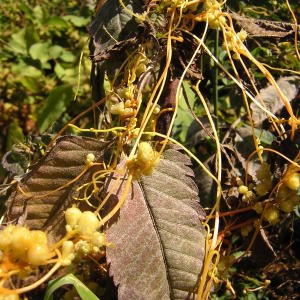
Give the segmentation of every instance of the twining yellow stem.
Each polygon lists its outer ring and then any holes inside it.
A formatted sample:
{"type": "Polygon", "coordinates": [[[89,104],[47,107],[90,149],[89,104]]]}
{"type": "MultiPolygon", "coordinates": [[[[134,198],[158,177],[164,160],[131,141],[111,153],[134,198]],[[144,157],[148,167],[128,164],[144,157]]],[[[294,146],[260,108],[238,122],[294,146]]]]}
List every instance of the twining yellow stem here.
{"type": "MultiPolygon", "coordinates": [[[[254,146],[255,146],[255,149],[259,149],[258,147],[258,143],[255,134],[254,127],[254,123],[253,121],[249,103],[244,89],[242,89],[242,93],[244,102],[247,112],[249,121],[251,128],[254,146]]],[[[223,36],[225,42],[224,43],[228,57],[234,73],[237,80],[241,83],[242,81],[236,68],[231,55],[228,45],[227,36],[227,32],[225,28],[222,28],[223,36]]],[[[239,57],[239,59],[243,66],[243,62],[238,53],[237,54],[239,57]]],[[[262,163],[262,158],[259,154],[259,158],[262,163]]],[[[231,27],[228,28],[230,29],[226,29],[231,31],[231,27]]],[[[250,81],[251,83],[251,78],[249,75],[250,81]]],[[[230,21],[231,23],[231,19],[229,19],[230,21]]],[[[258,91],[257,94],[258,96],[258,91]]]]}
{"type": "MultiPolygon", "coordinates": [[[[75,182],[87,172],[93,164],[91,165],[86,165],[82,171],[76,177],[69,181],[65,184],[59,187],[54,190],[52,190],[43,194],[37,195],[34,196],[34,199],[38,199],[46,197],[69,186],[70,185],[75,182]]],[[[27,192],[22,189],[20,185],[17,186],[17,187],[20,192],[25,196],[29,196],[30,194],[30,192],[27,192]]]]}
{"type": "MultiPolygon", "coordinates": [[[[280,156],[287,161],[292,165],[300,169],[300,165],[294,161],[290,159],[281,153],[276,150],[269,148],[263,148],[263,151],[267,151],[272,152],[280,156]]],[[[249,155],[246,161],[246,165],[245,180],[245,185],[247,185],[248,179],[248,173],[247,171],[249,163],[252,157],[257,154],[257,150],[255,150],[249,155]]]]}
{"type": "Polygon", "coordinates": [[[73,100],[76,101],[78,94],[80,86],[81,74],[81,69],[82,61],[84,50],[82,50],[80,56],[78,67],[78,73],[77,84],[75,94],[73,100]]]}
{"type": "Polygon", "coordinates": [[[289,10],[291,14],[294,24],[294,42],[296,54],[299,61],[300,61],[300,56],[298,48],[298,29],[299,31],[298,27],[297,18],[296,18],[294,13],[290,6],[289,2],[290,1],[286,0],[286,3],[289,10]]]}
{"type": "Polygon", "coordinates": [[[131,185],[132,179],[132,175],[129,175],[127,179],[126,178],[126,182],[123,192],[122,190],[122,195],[120,198],[120,199],[116,205],[104,218],[100,220],[100,226],[102,226],[114,216],[119,210],[125,201],[125,200],[128,195],[131,185]]]}
{"type": "Polygon", "coordinates": [[[185,3],[183,3],[178,6],[176,7],[179,8],[179,13],[177,22],[173,28],[171,29],[174,31],[177,29],[181,22],[183,13],[183,10],[185,6],[185,3]]]}
{"type": "MultiPolygon", "coordinates": [[[[255,231],[247,248],[242,256],[246,255],[250,250],[251,249],[258,234],[261,228],[261,226],[264,216],[265,212],[269,206],[273,204],[272,203],[274,200],[271,201],[266,203],[261,214],[259,222],[256,227],[255,231]]],[[[263,150],[273,152],[282,157],[292,164],[294,166],[299,169],[300,169],[300,165],[293,161],[288,158],[281,153],[273,149],[267,148],[263,150]]],[[[271,199],[273,194],[279,186],[280,184],[280,182],[279,181],[275,187],[274,187],[269,196],[270,200],[271,199]]],[[[248,158],[246,166],[246,169],[248,164],[250,158],[248,158]]],[[[300,153],[299,151],[296,159],[299,157],[300,153]]],[[[251,153],[249,157],[253,155],[256,153],[254,152],[255,153],[251,153]]],[[[245,182],[247,182],[246,179],[245,182]]]]}
{"type": "Polygon", "coordinates": [[[104,206],[107,202],[110,197],[114,191],[118,188],[120,180],[121,180],[122,174],[116,179],[116,180],[113,185],[110,189],[108,193],[101,203],[100,204],[95,212],[95,213],[99,213],[100,211],[104,206]]]}
{"type": "MultiPolygon", "coordinates": [[[[203,298],[207,299],[211,292],[212,287],[214,280],[214,275],[212,274],[215,274],[217,270],[217,265],[219,261],[220,257],[220,252],[216,250],[215,252],[214,250],[215,260],[213,263],[213,266],[212,266],[210,271],[212,275],[209,279],[207,283],[206,282],[206,287],[201,298],[202,300],[203,298]]],[[[213,255],[212,257],[212,261],[214,259],[213,255]]]]}
{"type": "Polygon", "coordinates": [[[202,276],[203,280],[200,281],[200,285],[198,291],[197,299],[201,299],[202,295],[206,295],[212,283],[212,278],[207,282],[207,286],[203,293],[204,283],[207,281],[203,278],[207,278],[210,267],[213,257],[216,252],[215,250],[217,246],[218,235],[219,229],[219,219],[220,203],[222,192],[221,182],[222,168],[221,146],[219,141],[218,134],[216,129],[208,107],[202,94],[197,86],[195,86],[194,89],[200,99],[209,120],[215,139],[217,150],[217,188],[216,201],[213,209],[210,214],[212,214],[215,210],[215,215],[214,230],[212,239],[208,254],[205,258],[204,264],[206,267],[203,271],[202,276]]]}
{"type": "MultiPolygon", "coordinates": [[[[208,107],[202,94],[197,85],[194,89],[200,99],[208,118],[214,134],[217,150],[217,186],[216,201],[214,207],[211,211],[210,215],[215,212],[214,230],[212,240],[208,250],[208,255],[205,256],[204,265],[201,278],[197,296],[197,300],[206,299],[211,287],[213,280],[213,271],[217,269],[211,269],[212,260],[215,254],[219,257],[219,253],[216,250],[218,244],[219,222],[220,203],[222,192],[221,182],[222,166],[221,147],[217,132],[208,107]],[[207,282],[207,278],[209,277],[209,270],[212,274],[207,282]],[[206,289],[203,288],[206,283],[206,289]]],[[[217,257],[215,264],[217,264],[219,258],[217,257]]]]}
{"type": "Polygon", "coordinates": [[[251,238],[251,240],[247,248],[244,253],[240,256],[240,258],[244,256],[249,252],[253,245],[259,232],[261,228],[261,226],[266,209],[270,206],[270,203],[266,203],[266,204],[263,209],[263,210],[259,219],[259,222],[257,222],[255,230],[251,238]]]}
{"type": "MultiPolygon", "coordinates": [[[[209,241],[210,234],[209,227],[208,229],[205,248],[206,249],[204,265],[203,266],[202,273],[200,279],[199,288],[198,286],[197,300],[203,300],[208,298],[209,293],[210,293],[213,281],[213,275],[216,270],[216,267],[219,261],[220,255],[219,251],[216,249],[212,249],[210,244],[209,241]],[[212,273],[209,280],[207,281],[208,274],[211,270],[211,274],[212,273]],[[214,257],[215,257],[215,261],[213,262],[214,257]]],[[[220,243],[219,248],[221,245],[220,243]]]]}
{"type": "Polygon", "coordinates": [[[119,69],[116,72],[112,82],[111,83],[111,87],[114,87],[115,86],[115,82],[117,79],[122,70],[124,69],[128,62],[139,50],[138,49],[134,51],[129,54],[121,65],[119,69]]]}
{"type": "Polygon", "coordinates": [[[75,122],[90,111],[94,109],[100,105],[105,101],[105,98],[102,99],[95,103],[91,106],[79,114],[71,120],[65,125],[63,127],[55,136],[47,146],[45,153],[46,152],[52,147],[52,146],[56,140],[69,126],[71,124],[75,122]]]}
{"type": "Polygon", "coordinates": [[[281,68],[272,67],[265,63],[262,63],[262,65],[263,65],[267,68],[275,71],[284,72],[288,72],[293,74],[300,75],[300,72],[298,71],[292,70],[281,68]]]}
{"type": "MultiPolygon", "coordinates": [[[[203,47],[207,53],[218,65],[222,70],[230,79],[234,81],[237,86],[243,91],[244,91],[246,95],[250,98],[252,102],[254,102],[256,106],[257,106],[269,116],[270,118],[275,120],[279,122],[279,120],[272,112],[267,109],[257,100],[255,98],[243,85],[241,82],[236,79],[233,75],[229,73],[213,54],[211,52],[205,44],[204,43],[203,47]]],[[[279,125],[281,126],[279,126],[282,132],[285,133],[285,130],[282,124],[279,125]]]]}
{"type": "Polygon", "coordinates": [[[193,153],[180,143],[174,139],[163,134],[155,132],[145,132],[142,134],[147,135],[158,136],[166,139],[182,148],[187,154],[189,156],[196,161],[199,166],[204,170],[204,172],[216,182],[216,184],[220,184],[220,182],[218,180],[207,168],[193,153]]]}
{"type": "MultiPolygon", "coordinates": [[[[251,84],[255,92],[257,97],[261,102],[266,109],[268,109],[267,108],[254,82],[252,77],[249,72],[249,71],[244,62],[242,58],[239,55],[239,60],[241,64],[242,65],[245,72],[248,77],[251,84]]],[[[279,135],[280,135],[280,131],[275,121],[272,118],[272,124],[279,135]]],[[[252,119],[251,114],[248,113],[251,120],[251,124],[253,124],[253,123],[252,119]]],[[[255,141],[255,145],[257,148],[257,141],[255,141]]],[[[253,132],[253,137],[255,137],[254,131],[253,132]]],[[[253,129],[254,130],[254,126],[253,129]]]]}
{"type": "Polygon", "coordinates": [[[77,126],[73,124],[68,124],[68,126],[78,131],[83,132],[101,133],[111,132],[120,131],[124,131],[128,128],[124,127],[114,127],[106,129],[100,129],[90,128],[88,129],[80,128],[77,126]]]}
{"type": "Polygon", "coordinates": [[[271,84],[275,89],[286,108],[294,124],[300,124],[300,119],[299,121],[295,115],[294,116],[293,110],[289,101],[286,96],[281,90],[271,73],[266,69],[264,65],[263,65],[255,58],[252,55],[249,51],[245,46],[243,46],[243,50],[239,52],[247,57],[250,61],[256,65],[271,84]]]}
{"type": "MultiPolygon", "coordinates": [[[[237,86],[243,91],[244,91],[249,98],[263,111],[271,118],[275,119],[275,120],[279,121],[277,117],[271,112],[264,107],[263,107],[261,103],[254,98],[252,94],[248,91],[246,89],[241,82],[236,79],[233,75],[229,73],[219,60],[212,54],[208,47],[204,44],[202,46],[205,51],[225,74],[233,81],[234,81],[237,86]]],[[[200,43],[200,39],[196,36],[188,31],[187,31],[183,29],[181,30],[190,35],[200,43]]],[[[280,125],[282,132],[285,132],[284,126],[280,125]]]]}
{"type": "Polygon", "coordinates": [[[206,261],[205,259],[204,263],[201,276],[200,279],[200,283],[198,288],[197,299],[198,300],[202,300],[202,297],[205,283],[206,283],[207,274],[209,270],[210,265],[209,263],[207,264],[206,262],[209,255],[210,246],[209,242],[210,238],[211,235],[209,226],[206,224],[207,233],[205,243],[205,255],[206,261]]]}
{"type": "Polygon", "coordinates": [[[62,245],[65,241],[69,240],[75,236],[75,235],[79,233],[78,232],[77,230],[74,230],[67,232],[64,237],[59,240],[59,241],[52,245],[51,244],[51,249],[54,250],[55,250],[62,246],[62,245]]]}
{"type": "Polygon", "coordinates": [[[127,13],[133,16],[138,20],[144,21],[145,17],[143,15],[137,14],[136,14],[132,11],[127,8],[123,2],[123,0],[119,0],[119,2],[120,4],[127,13]]]}
{"type": "Polygon", "coordinates": [[[194,60],[196,56],[201,48],[203,44],[204,39],[205,39],[208,27],[208,23],[206,23],[206,26],[203,34],[201,39],[198,44],[190,60],[184,70],[180,78],[177,88],[175,100],[175,107],[174,111],[168,130],[166,135],[166,139],[164,141],[160,151],[160,155],[162,153],[167,143],[169,137],[170,137],[172,130],[176,117],[178,109],[179,104],[179,100],[181,88],[182,83],[187,72],[194,60]]]}
{"type": "Polygon", "coordinates": [[[221,185],[222,163],[221,151],[221,147],[216,128],[214,124],[213,120],[208,107],[204,98],[198,87],[199,86],[194,86],[193,89],[194,90],[201,101],[201,105],[202,104],[204,108],[210,124],[212,128],[213,134],[215,138],[216,145],[217,151],[217,180],[219,183],[217,189],[216,202],[215,207],[219,207],[220,203],[221,195],[221,185]]]}
{"type": "MultiPolygon", "coordinates": [[[[219,217],[232,216],[236,214],[239,214],[253,209],[253,206],[248,206],[243,208],[232,210],[234,211],[221,212],[219,215],[219,217]]],[[[216,217],[213,215],[211,216],[206,217],[210,219],[212,219],[216,217]]]]}
{"type": "Polygon", "coordinates": [[[136,138],[136,141],[130,153],[129,158],[133,157],[137,149],[139,142],[147,124],[155,108],[155,107],[159,100],[160,96],[161,95],[167,78],[167,75],[171,61],[172,55],[172,41],[171,43],[172,38],[171,37],[173,20],[174,20],[175,9],[173,9],[170,19],[169,24],[168,35],[167,40],[166,63],[165,67],[157,83],[154,88],[152,93],[148,101],[148,102],[141,124],[138,134],[136,138]],[[156,95],[156,99],[153,104],[153,100],[156,95]]]}
{"type": "Polygon", "coordinates": [[[39,286],[51,277],[61,266],[61,262],[59,260],[50,270],[47,274],[32,284],[28,286],[21,288],[12,290],[1,287],[0,288],[0,295],[5,295],[20,294],[28,292],[38,287],[39,286]]]}

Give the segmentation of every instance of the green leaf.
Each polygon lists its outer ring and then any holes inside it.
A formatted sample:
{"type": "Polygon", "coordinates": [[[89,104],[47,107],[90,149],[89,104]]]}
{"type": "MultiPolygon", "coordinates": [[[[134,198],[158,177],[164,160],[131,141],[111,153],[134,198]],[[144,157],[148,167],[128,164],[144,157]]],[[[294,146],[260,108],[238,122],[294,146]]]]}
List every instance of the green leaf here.
{"type": "Polygon", "coordinates": [[[33,17],[33,11],[31,7],[24,3],[26,1],[21,1],[20,4],[19,9],[20,7],[20,9],[24,14],[27,18],[32,19],[33,17]]]}
{"type": "Polygon", "coordinates": [[[40,132],[44,132],[49,126],[59,118],[66,109],[69,104],[73,98],[73,91],[71,85],[63,85],[53,89],[47,98],[45,104],[42,108],[37,117],[37,125],[39,126],[40,132]]]}
{"type": "Polygon", "coordinates": [[[67,20],[71,22],[74,26],[79,27],[86,26],[90,21],[90,19],[88,18],[80,17],[73,15],[67,15],[62,18],[65,20],[67,20]]]}
{"type": "Polygon", "coordinates": [[[57,63],[56,62],[54,70],[56,75],[57,75],[59,79],[65,82],[70,82],[70,79],[74,78],[74,76],[78,73],[76,73],[77,71],[73,68],[69,68],[65,69],[61,64],[57,63]]]}
{"type": "Polygon", "coordinates": [[[40,88],[37,80],[36,79],[36,78],[28,76],[24,76],[24,77],[20,79],[20,81],[25,88],[31,92],[36,93],[40,91],[40,88]]]}
{"type": "Polygon", "coordinates": [[[77,70],[73,68],[66,68],[68,69],[64,69],[64,78],[61,79],[64,80],[70,80],[70,78],[74,77],[77,72],[77,70]]]}
{"type": "Polygon", "coordinates": [[[23,54],[26,54],[26,44],[25,33],[25,29],[22,29],[17,32],[18,33],[12,34],[9,44],[12,49],[12,50],[17,51],[23,54]]]}
{"type": "Polygon", "coordinates": [[[177,115],[175,120],[173,129],[174,135],[177,135],[182,142],[186,142],[187,133],[190,126],[194,119],[194,118],[191,113],[186,102],[185,97],[187,98],[188,104],[189,102],[191,108],[193,108],[197,97],[188,83],[189,82],[183,82],[183,85],[184,93],[181,93],[179,100],[179,103],[177,115]]]}
{"type": "MultiPolygon", "coordinates": [[[[265,146],[269,146],[273,143],[274,137],[274,136],[270,131],[262,129],[259,129],[255,128],[254,131],[255,137],[259,139],[261,143],[265,146]]],[[[237,131],[238,134],[242,136],[242,142],[248,137],[250,138],[250,142],[252,138],[252,131],[251,126],[247,125],[248,124],[243,124],[237,131]]],[[[249,151],[254,151],[255,149],[254,145],[255,144],[251,143],[252,150],[249,151]]],[[[239,143],[238,139],[237,141],[236,140],[237,144],[239,143]]]]}
{"type": "MultiPolygon", "coordinates": [[[[196,100],[197,102],[197,97],[195,93],[191,87],[189,82],[185,81],[183,83],[183,88],[185,91],[185,95],[186,93],[187,100],[191,108],[193,108],[195,104],[196,100]]],[[[179,102],[179,107],[185,110],[189,110],[188,106],[185,99],[184,95],[182,92],[179,102]]]]}
{"type": "Polygon", "coordinates": [[[55,46],[51,46],[49,49],[49,54],[50,58],[56,59],[57,58],[61,56],[64,51],[64,48],[58,45],[53,45],[55,46]]]}
{"type": "Polygon", "coordinates": [[[27,76],[35,78],[42,76],[42,71],[32,66],[28,65],[23,61],[22,61],[18,64],[16,64],[12,66],[12,73],[17,76],[27,76]]]}
{"type": "Polygon", "coordinates": [[[60,57],[61,60],[65,62],[74,62],[76,57],[75,56],[72,52],[66,50],[65,49],[60,57]]]}
{"type": "Polygon", "coordinates": [[[256,57],[258,56],[263,57],[273,56],[272,55],[272,51],[270,49],[263,47],[256,47],[258,48],[254,48],[251,52],[252,55],[256,57]]]}
{"type": "Polygon", "coordinates": [[[57,63],[56,62],[54,69],[54,71],[58,78],[61,79],[65,76],[64,70],[65,70],[62,66],[61,64],[57,63]]]}
{"type": "Polygon", "coordinates": [[[68,23],[62,18],[57,16],[53,16],[49,18],[46,22],[47,25],[51,27],[55,27],[63,29],[63,28],[67,28],[68,27],[68,23]]]}
{"type": "Polygon", "coordinates": [[[111,83],[108,78],[107,74],[105,72],[103,84],[103,88],[105,92],[110,92],[111,90],[111,83]]]}
{"type": "Polygon", "coordinates": [[[68,274],[64,276],[53,280],[48,283],[47,289],[44,298],[44,300],[52,300],[53,298],[53,293],[59,288],[65,285],[70,284],[74,286],[82,300],[99,300],[99,298],[85,285],[76,277],[72,274],[68,274]]]}
{"type": "MultiPolygon", "coordinates": [[[[143,177],[140,181],[134,181],[122,207],[121,207],[118,220],[106,231],[108,241],[113,243],[114,247],[107,247],[107,260],[110,265],[110,274],[118,288],[118,300],[137,299],[155,300],[160,299],[192,299],[202,268],[205,252],[205,241],[206,233],[200,221],[203,211],[199,203],[198,192],[193,176],[193,172],[190,168],[190,159],[185,155],[173,149],[168,149],[163,153],[164,159],[160,160],[159,164],[152,175],[143,177]]],[[[121,185],[112,197],[112,201],[122,197],[127,180],[121,180],[121,185]]],[[[115,173],[108,185],[107,190],[115,190],[116,177],[115,173]]]]}
{"type": "Polygon", "coordinates": [[[38,33],[35,28],[34,26],[29,26],[31,25],[27,26],[25,30],[25,34],[26,46],[28,50],[34,44],[39,42],[40,40],[38,33]]]}
{"type": "Polygon", "coordinates": [[[259,299],[257,298],[255,293],[249,292],[251,293],[247,293],[244,298],[244,300],[255,300],[259,299]]]}
{"type": "Polygon", "coordinates": [[[46,43],[36,43],[30,47],[29,52],[30,55],[33,59],[38,60],[42,63],[44,63],[48,61],[50,59],[49,54],[49,43],[45,42],[46,43]]]}
{"type": "Polygon", "coordinates": [[[260,142],[265,146],[269,146],[273,143],[274,137],[274,135],[269,131],[262,129],[254,129],[255,136],[260,139],[260,142]]]}
{"type": "MultiPolygon", "coordinates": [[[[14,144],[11,148],[11,150],[6,153],[5,154],[2,159],[2,165],[5,170],[13,177],[16,176],[20,176],[24,174],[29,165],[29,160],[28,147],[21,143],[17,143],[19,144],[14,144]]],[[[1,194],[1,184],[0,186],[0,196],[1,194]]]]}
{"type": "Polygon", "coordinates": [[[17,121],[14,121],[8,125],[8,131],[6,143],[6,150],[9,151],[13,145],[24,141],[24,136],[22,128],[19,125],[17,121]]]}
{"type": "Polygon", "coordinates": [[[90,31],[92,36],[94,40],[95,50],[93,54],[95,54],[113,44],[115,44],[115,40],[119,41],[119,42],[127,38],[127,36],[131,33],[137,32],[137,24],[134,18],[128,11],[133,11],[134,13],[138,13],[142,12],[143,8],[142,1],[134,0],[136,1],[124,1],[124,4],[128,10],[124,10],[120,4],[119,0],[111,0],[109,1],[105,1],[103,5],[97,15],[93,21],[90,26],[90,31]]]}
{"type": "Polygon", "coordinates": [[[44,17],[44,13],[42,7],[40,5],[36,5],[38,6],[35,6],[33,10],[34,18],[34,19],[39,21],[39,22],[43,21],[44,17]]]}
{"type": "Polygon", "coordinates": [[[44,62],[41,64],[41,68],[45,70],[51,70],[51,68],[52,68],[50,63],[47,61],[48,62],[44,62]]]}

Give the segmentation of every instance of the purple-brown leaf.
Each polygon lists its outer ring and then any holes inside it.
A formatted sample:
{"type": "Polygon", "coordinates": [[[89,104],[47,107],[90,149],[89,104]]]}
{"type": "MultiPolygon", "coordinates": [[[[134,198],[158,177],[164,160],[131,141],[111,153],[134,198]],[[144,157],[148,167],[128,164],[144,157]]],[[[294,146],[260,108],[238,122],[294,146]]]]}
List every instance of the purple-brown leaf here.
{"type": "MultiPolygon", "coordinates": [[[[107,248],[107,259],[110,264],[110,273],[118,287],[118,300],[137,299],[155,300],[160,299],[187,299],[192,298],[202,267],[204,257],[206,232],[201,224],[200,219],[203,214],[199,201],[197,188],[194,182],[192,170],[187,166],[191,163],[188,157],[173,149],[164,152],[164,157],[153,174],[142,178],[139,182],[134,182],[120,211],[119,219],[106,231],[108,241],[114,244],[107,248]]],[[[117,198],[121,196],[124,189],[125,179],[121,187],[116,194],[117,198]]],[[[110,182],[108,189],[114,185],[115,179],[110,182]]]]}
{"type": "Polygon", "coordinates": [[[102,161],[105,149],[109,143],[86,137],[72,136],[65,136],[58,139],[53,147],[22,179],[18,184],[18,188],[13,191],[8,200],[8,208],[5,221],[17,221],[18,223],[25,224],[32,229],[43,229],[48,231],[50,240],[54,241],[59,239],[64,233],[64,210],[69,207],[74,200],[72,196],[79,196],[76,191],[77,187],[87,181],[91,175],[92,168],[77,180],[76,177],[84,170],[86,157],[88,153],[93,153],[97,162],[102,161]]]}

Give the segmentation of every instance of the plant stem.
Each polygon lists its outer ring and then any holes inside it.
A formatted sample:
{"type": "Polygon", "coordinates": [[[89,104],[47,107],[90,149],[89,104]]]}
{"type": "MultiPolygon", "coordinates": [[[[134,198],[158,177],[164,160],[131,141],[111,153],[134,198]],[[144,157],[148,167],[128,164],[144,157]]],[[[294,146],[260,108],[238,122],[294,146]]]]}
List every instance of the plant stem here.
{"type": "MultiPolygon", "coordinates": [[[[218,98],[218,65],[215,61],[214,63],[213,72],[213,98],[214,108],[215,122],[215,126],[217,131],[218,137],[219,135],[219,126],[218,111],[219,107],[218,98]]],[[[215,32],[214,49],[214,55],[217,59],[219,55],[218,47],[219,41],[219,30],[218,28],[215,32]]]]}

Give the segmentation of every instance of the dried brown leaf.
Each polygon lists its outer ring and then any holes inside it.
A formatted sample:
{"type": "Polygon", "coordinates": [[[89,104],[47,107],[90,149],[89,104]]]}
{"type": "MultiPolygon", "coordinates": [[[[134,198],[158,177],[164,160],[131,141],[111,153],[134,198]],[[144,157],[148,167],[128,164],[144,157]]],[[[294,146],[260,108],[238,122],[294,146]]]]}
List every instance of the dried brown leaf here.
{"type": "MultiPolygon", "coordinates": [[[[275,113],[282,109],[284,105],[280,97],[275,89],[272,85],[268,85],[267,87],[260,90],[260,96],[263,100],[266,107],[270,112],[275,113]]],[[[300,85],[300,81],[299,77],[295,76],[290,76],[286,77],[282,77],[277,80],[277,83],[279,87],[285,95],[290,102],[297,96],[299,89],[300,85]]],[[[255,105],[256,104],[252,102],[250,106],[252,110],[252,116],[255,126],[260,126],[267,117],[266,113],[262,111],[259,107],[255,105]]]]}
{"type": "MultiPolygon", "coordinates": [[[[250,17],[242,16],[239,14],[230,11],[231,18],[236,22],[238,26],[246,30],[249,35],[257,37],[278,38],[283,38],[287,36],[293,36],[294,32],[294,24],[285,22],[274,21],[268,20],[255,19],[250,17]]],[[[298,32],[300,31],[300,27],[298,25],[298,32]]]]}

